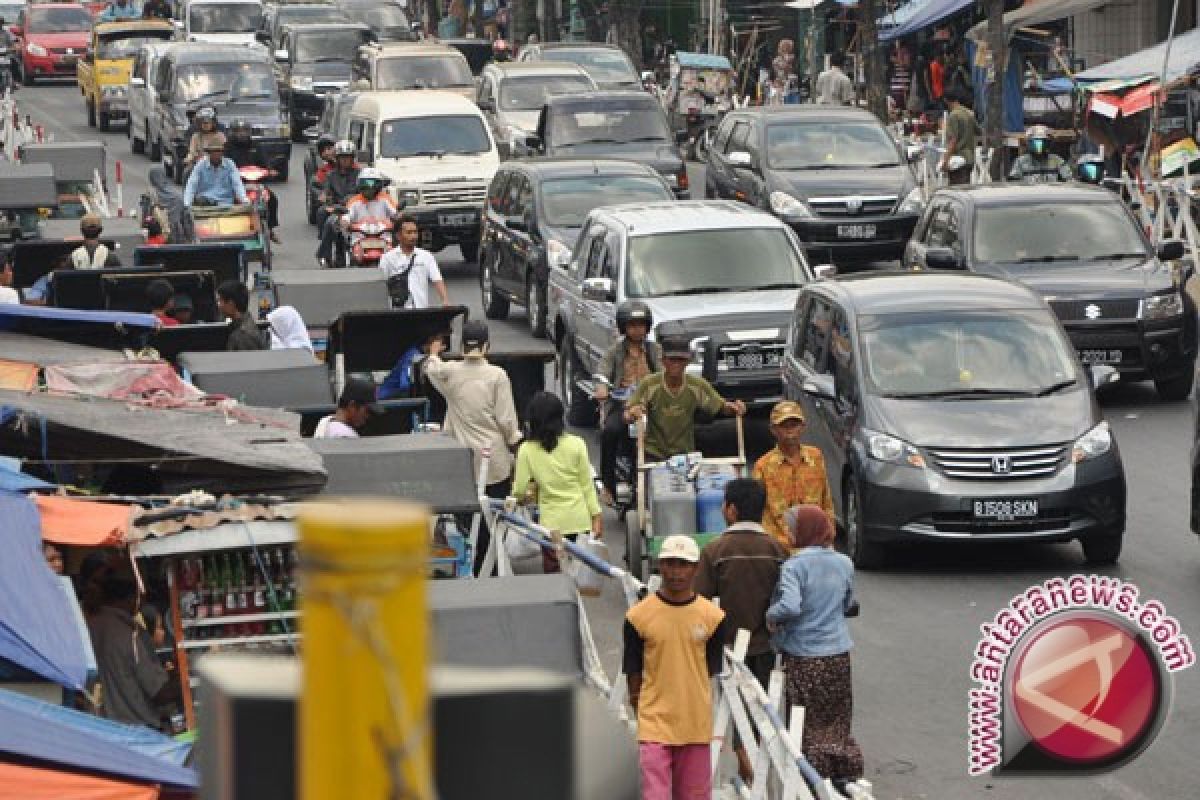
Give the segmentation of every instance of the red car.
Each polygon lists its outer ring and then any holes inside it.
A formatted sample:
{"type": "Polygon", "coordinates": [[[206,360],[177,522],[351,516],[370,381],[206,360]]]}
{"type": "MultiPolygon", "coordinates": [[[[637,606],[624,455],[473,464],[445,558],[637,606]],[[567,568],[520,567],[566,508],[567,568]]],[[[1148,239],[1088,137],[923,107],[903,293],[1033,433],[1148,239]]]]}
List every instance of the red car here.
{"type": "Polygon", "coordinates": [[[17,50],[13,57],[15,69],[23,84],[32,85],[39,78],[75,78],[76,63],[87,51],[94,17],[85,6],[77,3],[39,3],[30,5],[22,11],[11,31],[17,38],[17,50]]]}

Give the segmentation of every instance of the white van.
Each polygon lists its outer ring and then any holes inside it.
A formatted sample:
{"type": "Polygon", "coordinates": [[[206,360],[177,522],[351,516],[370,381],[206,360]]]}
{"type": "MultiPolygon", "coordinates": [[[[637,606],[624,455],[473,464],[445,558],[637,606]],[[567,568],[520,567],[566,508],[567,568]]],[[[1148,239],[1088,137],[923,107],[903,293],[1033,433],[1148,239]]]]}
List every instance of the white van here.
{"type": "Polygon", "coordinates": [[[482,212],[488,186],[500,164],[498,151],[486,120],[474,102],[454,93],[435,90],[365,91],[356,98],[349,116],[348,138],[355,143],[361,162],[370,163],[391,179],[390,192],[421,225],[421,247],[439,251],[449,244],[458,244],[466,261],[474,261],[478,253],[482,212]]]}
{"type": "Polygon", "coordinates": [[[180,43],[174,42],[154,42],[141,44],[132,67],[128,94],[129,120],[128,131],[132,153],[147,153],[153,162],[162,158],[158,148],[157,94],[154,88],[154,79],[161,56],[180,43]]]}
{"type": "Polygon", "coordinates": [[[262,0],[185,0],[182,8],[181,21],[176,24],[182,28],[183,38],[187,41],[232,44],[256,44],[255,33],[261,26],[263,11],[262,0]]]}

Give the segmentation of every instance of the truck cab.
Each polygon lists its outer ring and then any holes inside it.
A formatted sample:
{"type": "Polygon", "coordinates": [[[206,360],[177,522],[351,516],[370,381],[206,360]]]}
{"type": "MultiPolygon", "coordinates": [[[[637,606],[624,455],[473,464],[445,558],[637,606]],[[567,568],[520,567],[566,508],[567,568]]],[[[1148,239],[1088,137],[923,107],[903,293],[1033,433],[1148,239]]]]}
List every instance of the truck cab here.
{"type": "Polygon", "coordinates": [[[129,119],[129,84],[134,60],[143,44],[168,41],[175,37],[174,25],[164,20],[127,20],[99,23],[93,28],[89,46],[85,55],[77,64],[77,83],[84,98],[88,124],[103,131],[108,131],[112,122],[129,119]]]}

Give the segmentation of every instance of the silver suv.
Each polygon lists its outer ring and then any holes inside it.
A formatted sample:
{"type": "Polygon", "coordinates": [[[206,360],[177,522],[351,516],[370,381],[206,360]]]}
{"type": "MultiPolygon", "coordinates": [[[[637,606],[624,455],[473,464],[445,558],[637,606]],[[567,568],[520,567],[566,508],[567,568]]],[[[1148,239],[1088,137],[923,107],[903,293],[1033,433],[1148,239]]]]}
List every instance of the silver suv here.
{"type": "Polygon", "coordinates": [[[523,153],[527,136],[536,133],[539,115],[548,96],[562,94],[578,94],[596,91],[598,86],[583,68],[570,63],[552,62],[509,63],[489,63],[480,75],[477,104],[488,120],[502,158],[523,153]]]}

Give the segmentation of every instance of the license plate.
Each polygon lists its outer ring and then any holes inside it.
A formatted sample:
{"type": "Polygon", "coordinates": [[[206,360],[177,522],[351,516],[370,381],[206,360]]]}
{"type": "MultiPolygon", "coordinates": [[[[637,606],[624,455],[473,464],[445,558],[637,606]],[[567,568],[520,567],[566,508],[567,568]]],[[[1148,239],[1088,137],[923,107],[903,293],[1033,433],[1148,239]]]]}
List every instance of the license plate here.
{"type": "Polygon", "coordinates": [[[778,353],[733,353],[725,359],[728,367],[741,370],[754,370],[781,366],[781,361],[778,353]]]}
{"type": "Polygon", "coordinates": [[[438,219],[439,225],[444,226],[463,226],[475,224],[477,221],[477,217],[475,213],[461,213],[457,214],[439,214],[438,219]]]}
{"type": "Polygon", "coordinates": [[[980,519],[1002,521],[1036,518],[1039,510],[1039,501],[1035,499],[988,499],[972,501],[972,508],[974,519],[980,519]]]}
{"type": "Polygon", "coordinates": [[[73,56],[65,56],[61,58],[61,63],[65,66],[75,66],[77,59],[73,56]]]}
{"type": "Polygon", "coordinates": [[[1078,356],[1083,365],[1109,365],[1122,363],[1123,353],[1120,349],[1105,350],[1107,349],[1090,349],[1078,351],[1078,356]]]}
{"type": "Polygon", "coordinates": [[[876,225],[837,225],[837,234],[838,238],[851,239],[870,239],[876,236],[876,225]]]}
{"type": "Polygon", "coordinates": [[[385,242],[381,239],[365,239],[361,242],[361,246],[365,249],[383,249],[386,247],[385,242]]]}

